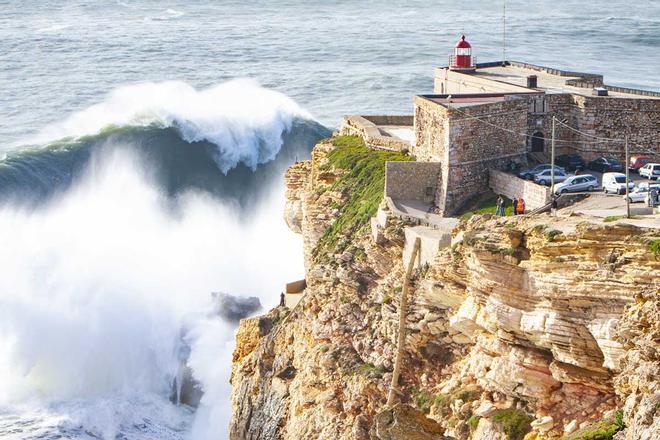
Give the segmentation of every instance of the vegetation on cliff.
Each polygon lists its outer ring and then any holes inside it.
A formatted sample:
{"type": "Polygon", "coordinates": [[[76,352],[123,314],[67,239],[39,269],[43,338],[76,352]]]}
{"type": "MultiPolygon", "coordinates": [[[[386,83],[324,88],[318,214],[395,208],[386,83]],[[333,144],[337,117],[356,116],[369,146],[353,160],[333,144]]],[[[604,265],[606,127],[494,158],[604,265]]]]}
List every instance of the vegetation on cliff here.
{"type": "Polygon", "coordinates": [[[625,428],[622,411],[617,411],[614,417],[596,423],[576,432],[569,436],[564,437],[562,440],[611,440],[615,434],[625,428]]]}
{"type": "Polygon", "coordinates": [[[493,416],[493,420],[496,424],[500,425],[507,436],[509,440],[521,440],[527,432],[531,431],[531,423],[535,418],[515,408],[509,408],[497,411],[493,416]]]}
{"type": "Polygon", "coordinates": [[[331,252],[336,253],[342,252],[350,246],[356,234],[368,225],[370,218],[374,216],[383,197],[383,191],[385,175],[385,161],[411,161],[411,157],[401,152],[369,149],[365,144],[362,138],[357,136],[337,136],[331,139],[335,147],[328,155],[328,163],[323,167],[345,170],[345,174],[335,181],[329,189],[343,194],[346,200],[344,204],[337,207],[340,211],[338,218],[322,235],[314,251],[314,256],[326,255],[331,252]]]}

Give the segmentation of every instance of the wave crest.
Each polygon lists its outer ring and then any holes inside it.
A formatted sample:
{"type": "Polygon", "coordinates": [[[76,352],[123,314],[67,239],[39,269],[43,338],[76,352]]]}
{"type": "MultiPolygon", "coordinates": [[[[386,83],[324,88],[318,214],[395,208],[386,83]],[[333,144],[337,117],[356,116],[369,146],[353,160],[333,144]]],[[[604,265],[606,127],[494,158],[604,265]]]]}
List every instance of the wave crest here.
{"type": "Polygon", "coordinates": [[[76,138],[98,134],[109,127],[126,126],[147,126],[174,127],[187,142],[208,141],[218,146],[213,158],[224,173],[242,163],[253,169],[259,164],[271,161],[282,147],[282,134],[290,128],[294,118],[312,119],[310,115],[291,99],[281,93],[263,88],[257,82],[247,79],[236,79],[204,89],[198,90],[183,81],[152,82],[123,86],[112,91],[104,101],[72,115],[65,120],[47,127],[35,137],[29,140],[30,144],[42,145],[64,138],[76,138]]]}

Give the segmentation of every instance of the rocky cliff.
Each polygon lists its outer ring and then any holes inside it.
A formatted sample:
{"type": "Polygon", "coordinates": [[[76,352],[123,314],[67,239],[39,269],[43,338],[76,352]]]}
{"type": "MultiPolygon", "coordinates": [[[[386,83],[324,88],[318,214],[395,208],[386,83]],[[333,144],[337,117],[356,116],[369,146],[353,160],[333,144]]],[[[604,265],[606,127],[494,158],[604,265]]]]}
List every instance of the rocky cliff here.
{"type": "Polygon", "coordinates": [[[586,217],[472,217],[455,228],[451,246],[441,250],[430,264],[416,268],[413,276],[399,398],[400,403],[390,409],[385,406],[395,356],[399,304],[404,273],[402,258],[405,223],[380,208],[386,220],[375,241],[368,226],[382,196],[382,166],[385,160],[401,160],[397,153],[367,150],[353,139],[336,138],[316,145],[311,160],[296,164],[286,174],[287,191],[286,221],[294,231],[303,234],[307,285],[302,301],[292,310],[280,306],[263,316],[241,321],[231,376],[233,412],[230,433],[232,439],[460,439],[599,438],[660,439],[660,398],[658,384],[659,307],[657,282],[660,264],[656,249],[660,232],[623,224],[606,224],[586,217]]]}

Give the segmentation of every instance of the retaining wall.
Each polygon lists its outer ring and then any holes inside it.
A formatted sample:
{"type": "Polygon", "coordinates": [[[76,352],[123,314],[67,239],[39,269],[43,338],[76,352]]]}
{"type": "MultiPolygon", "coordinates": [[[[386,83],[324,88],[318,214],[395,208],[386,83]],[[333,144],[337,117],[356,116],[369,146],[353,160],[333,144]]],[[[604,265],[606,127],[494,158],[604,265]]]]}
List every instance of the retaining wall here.
{"type": "Polygon", "coordinates": [[[512,199],[522,196],[525,202],[527,211],[535,210],[549,203],[551,199],[550,188],[539,185],[531,181],[520,178],[511,174],[491,169],[489,175],[489,186],[495,193],[500,194],[512,199]]]}
{"type": "Polygon", "coordinates": [[[344,116],[340,132],[343,135],[354,135],[362,137],[368,147],[376,149],[382,149],[398,151],[402,151],[409,150],[411,146],[407,141],[397,138],[389,136],[384,136],[378,128],[378,125],[390,125],[413,126],[413,116],[384,115],[366,116],[350,115],[344,116]]]}

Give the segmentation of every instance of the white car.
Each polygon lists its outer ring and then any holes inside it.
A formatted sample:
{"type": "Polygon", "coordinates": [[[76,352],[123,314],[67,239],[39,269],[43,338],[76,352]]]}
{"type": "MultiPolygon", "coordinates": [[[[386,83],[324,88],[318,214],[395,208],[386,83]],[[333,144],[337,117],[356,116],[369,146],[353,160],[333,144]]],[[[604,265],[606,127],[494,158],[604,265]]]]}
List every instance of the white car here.
{"type": "Polygon", "coordinates": [[[639,175],[646,178],[654,180],[658,180],[660,177],[660,163],[648,163],[639,169],[639,175]]]}
{"type": "Polygon", "coordinates": [[[593,191],[598,187],[598,181],[593,175],[585,174],[583,175],[570,176],[563,182],[555,185],[555,195],[572,192],[593,191]]]}
{"type": "MultiPolygon", "coordinates": [[[[541,185],[550,185],[552,178],[551,173],[552,175],[551,169],[547,169],[539,173],[534,176],[534,181],[541,185]]],[[[568,177],[563,171],[555,170],[554,175],[554,180],[555,184],[562,182],[568,177]]]]}
{"type": "MultiPolygon", "coordinates": [[[[602,177],[602,186],[603,190],[606,194],[613,193],[617,194],[621,194],[625,193],[626,183],[626,176],[622,173],[618,173],[611,172],[607,173],[604,173],[602,177]]],[[[628,188],[631,192],[634,188],[634,182],[628,181],[628,188]]]]}
{"type": "MultiPolygon", "coordinates": [[[[649,185],[647,182],[643,182],[631,192],[629,192],[628,197],[631,203],[640,202],[647,202],[647,198],[649,191],[651,187],[657,187],[660,191],[660,184],[653,184],[649,185]]],[[[623,198],[626,199],[626,197],[624,194],[623,198]]]]}

